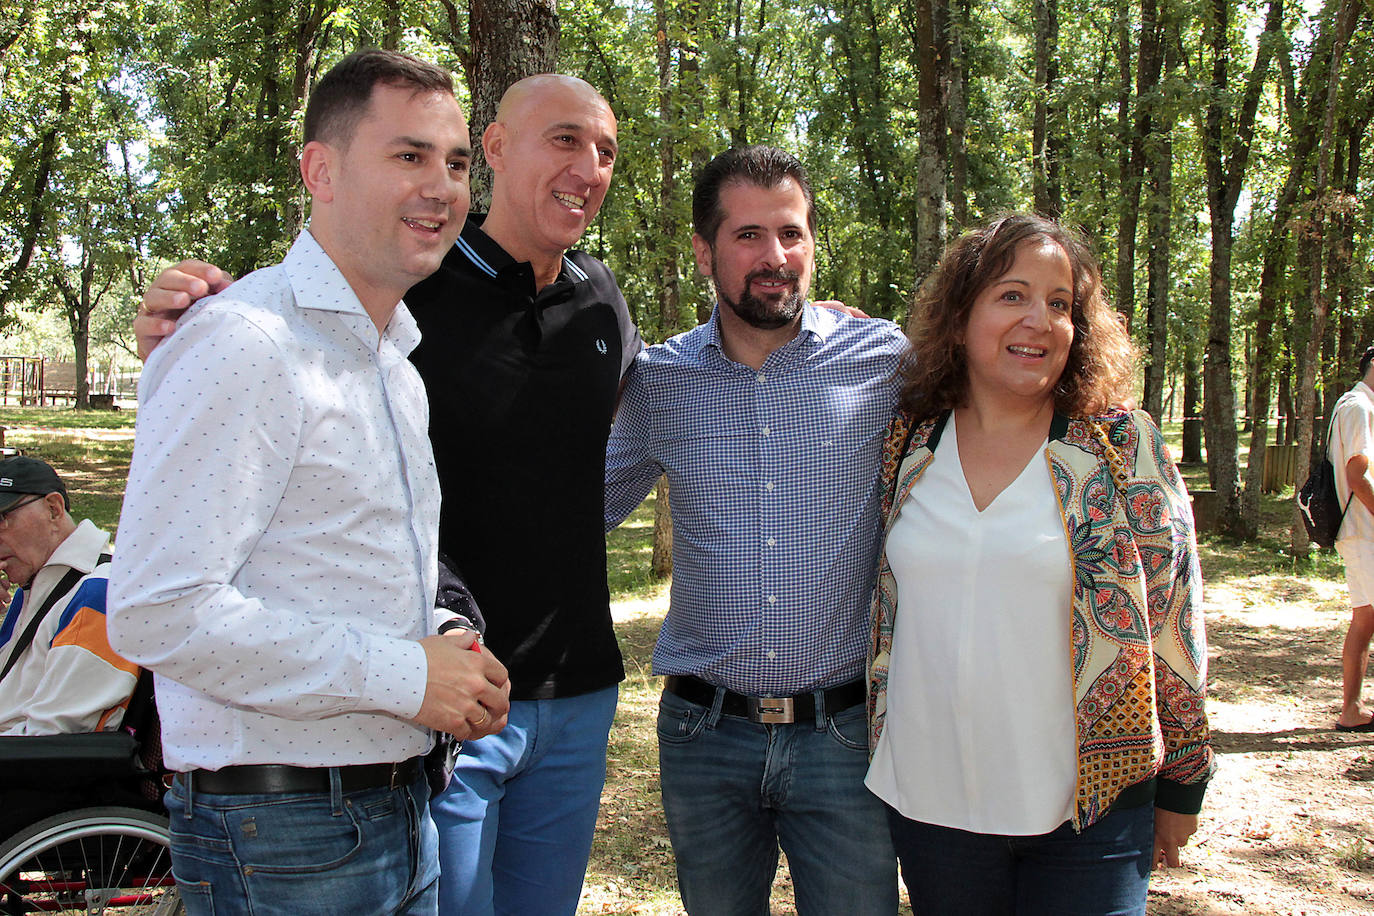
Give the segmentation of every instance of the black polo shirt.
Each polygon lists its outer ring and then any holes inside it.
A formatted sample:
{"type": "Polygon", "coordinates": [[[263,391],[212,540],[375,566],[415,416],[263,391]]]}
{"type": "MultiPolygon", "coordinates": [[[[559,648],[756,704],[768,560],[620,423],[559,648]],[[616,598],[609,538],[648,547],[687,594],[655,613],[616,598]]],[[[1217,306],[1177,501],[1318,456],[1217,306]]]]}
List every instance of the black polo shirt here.
{"type": "Polygon", "coordinates": [[[470,219],[438,271],[404,296],[424,338],[411,357],[426,385],[431,409],[430,430],[442,493],[440,545],[469,586],[487,623],[486,643],[510,670],[513,700],[577,695],[610,686],[625,678],[610,616],[604,528],[604,471],[606,444],[621,380],[642,344],[611,271],[581,251],[566,254],[557,281],[537,291],[531,264],[515,261],[479,228],[480,218],[470,219]]]}

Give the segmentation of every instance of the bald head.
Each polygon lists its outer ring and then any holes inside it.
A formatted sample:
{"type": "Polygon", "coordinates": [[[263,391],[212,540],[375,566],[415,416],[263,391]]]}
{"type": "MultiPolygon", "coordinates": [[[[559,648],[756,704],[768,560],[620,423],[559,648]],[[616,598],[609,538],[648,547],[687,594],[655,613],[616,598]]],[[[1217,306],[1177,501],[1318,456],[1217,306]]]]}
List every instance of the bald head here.
{"type": "Polygon", "coordinates": [[[565,251],[576,244],[599,210],[609,186],[618,149],[616,117],[605,100],[587,81],[561,74],[540,74],[518,81],[504,94],[495,120],[483,134],[483,150],[493,173],[491,210],[482,228],[515,259],[531,261],[540,282],[553,282],[565,251]]]}
{"type": "Polygon", "coordinates": [[[587,103],[602,107],[614,123],[615,119],[608,103],[593,86],[580,78],[563,74],[546,73],[535,75],[519,80],[507,89],[499,104],[495,120],[509,124],[519,123],[529,105],[536,104],[549,97],[567,96],[577,98],[587,103]]]}

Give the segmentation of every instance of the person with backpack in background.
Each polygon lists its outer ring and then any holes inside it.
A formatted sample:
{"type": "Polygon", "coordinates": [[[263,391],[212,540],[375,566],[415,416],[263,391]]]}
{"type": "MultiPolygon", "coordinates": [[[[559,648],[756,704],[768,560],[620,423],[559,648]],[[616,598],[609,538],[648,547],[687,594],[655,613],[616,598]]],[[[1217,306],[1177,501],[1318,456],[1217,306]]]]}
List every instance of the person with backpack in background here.
{"type": "Polygon", "coordinates": [[[1374,359],[1374,345],[1364,351],[1359,365],[1360,379],[1335,405],[1328,455],[1336,471],[1335,479],[1339,503],[1349,506],[1334,545],[1345,563],[1352,613],[1342,652],[1343,689],[1342,706],[1336,725],[1338,731],[1374,732],[1374,711],[1362,702],[1363,679],[1368,663],[1371,638],[1374,634],[1374,478],[1371,474],[1371,457],[1374,453],[1374,379],[1370,366],[1374,359]]]}

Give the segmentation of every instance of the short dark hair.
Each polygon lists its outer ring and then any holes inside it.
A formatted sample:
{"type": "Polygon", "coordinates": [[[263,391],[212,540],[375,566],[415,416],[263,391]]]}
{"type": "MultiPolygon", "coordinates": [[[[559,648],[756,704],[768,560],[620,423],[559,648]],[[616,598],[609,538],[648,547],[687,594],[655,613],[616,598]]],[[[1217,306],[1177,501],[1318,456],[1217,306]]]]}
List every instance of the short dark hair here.
{"type": "Polygon", "coordinates": [[[374,87],[378,84],[409,86],[416,91],[441,91],[453,94],[452,75],[443,68],[409,55],[387,50],[369,48],[357,51],[342,59],[323,76],[310,94],[304,117],[304,142],[321,141],[346,148],[351,141],[355,128],[366,112],[374,87]]]}
{"type": "Polygon", "coordinates": [[[1359,373],[1361,380],[1366,375],[1371,362],[1374,361],[1374,345],[1370,345],[1364,352],[1360,360],[1359,367],[1359,373]]]}
{"type": "Polygon", "coordinates": [[[798,184],[806,201],[808,229],[815,235],[815,207],[813,191],[804,166],[796,157],[779,149],[762,144],[732,148],[716,156],[697,173],[693,193],[693,214],[694,232],[714,248],[716,234],[724,218],[720,200],[722,189],[731,183],[745,183],[764,188],[773,188],[790,178],[798,184]]]}
{"type": "Polygon", "coordinates": [[[968,392],[968,367],[962,337],[978,294],[1013,267],[1018,247],[1027,241],[1048,240],[1061,247],[1069,260],[1073,281],[1072,317],[1074,336],[1065,367],[1053,391],[1055,410],[1072,418],[1099,415],[1125,401],[1133,378],[1137,354],[1120,317],[1106,302],[1098,262],[1080,234],[1056,221],[1025,213],[1010,213],[963,235],[946,249],[936,269],[917,294],[906,328],[913,350],[903,372],[900,408],[920,419],[964,405],[968,392]]]}

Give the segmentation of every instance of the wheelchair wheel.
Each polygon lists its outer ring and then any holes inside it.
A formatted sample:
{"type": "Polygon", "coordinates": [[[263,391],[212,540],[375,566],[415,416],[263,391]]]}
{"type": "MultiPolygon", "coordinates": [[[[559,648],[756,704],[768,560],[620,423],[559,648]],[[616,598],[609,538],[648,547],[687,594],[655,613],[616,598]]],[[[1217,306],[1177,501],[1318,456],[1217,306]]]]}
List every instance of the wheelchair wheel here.
{"type": "Polygon", "coordinates": [[[31,825],[0,846],[0,914],[58,913],[79,914],[136,914],[140,916],[179,916],[184,913],[171,872],[167,817],[146,811],[122,807],[90,807],[61,814],[31,825]]]}

